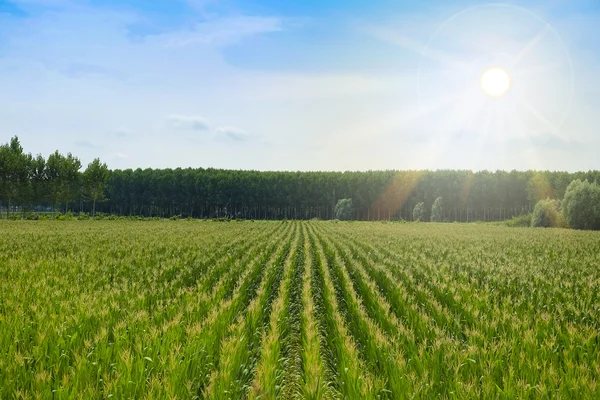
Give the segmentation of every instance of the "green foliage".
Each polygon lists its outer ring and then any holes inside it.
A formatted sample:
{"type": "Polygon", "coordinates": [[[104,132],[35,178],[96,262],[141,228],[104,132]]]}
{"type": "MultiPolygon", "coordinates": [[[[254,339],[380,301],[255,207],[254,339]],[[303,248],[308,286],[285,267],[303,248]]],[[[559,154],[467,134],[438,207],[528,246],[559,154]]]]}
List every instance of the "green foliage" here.
{"type": "Polygon", "coordinates": [[[532,224],[532,214],[523,214],[525,215],[516,216],[512,218],[509,220],[505,221],[505,225],[511,227],[530,227],[532,224]]]}
{"type": "Polygon", "coordinates": [[[437,197],[432,206],[431,217],[431,222],[442,222],[443,220],[443,198],[441,197],[437,197]]]}
{"type": "Polygon", "coordinates": [[[69,204],[78,198],[80,190],[80,175],[81,163],[79,159],[75,157],[69,152],[66,157],[56,151],[49,156],[46,165],[46,178],[49,189],[49,195],[52,205],[57,206],[60,204],[64,205],[66,210],[69,204]]]}
{"type": "Polygon", "coordinates": [[[566,190],[564,199],[562,205],[562,209],[568,223],[573,229],[594,230],[600,230],[600,186],[596,183],[590,183],[586,180],[582,182],[581,180],[575,180],[569,184],[566,190]]]}
{"type": "Polygon", "coordinates": [[[91,218],[89,214],[87,213],[79,213],[77,217],[78,220],[90,220],[91,218]]]}
{"type": "Polygon", "coordinates": [[[334,213],[335,219],[342,220],[349,220],[353,219],[353,211],[354,211],[352,199],[350,198],[343,199],[339,199],[335,207],[334,213]]]}
{"type": "Polygon", "coordinates": [[[29,168],[32,158],[30,154],[25,154],[17,136],[13,138],[5,145],[0,146],[0,199],[5,200],[8,207],[7,216],[10,211],[10,207],[12,203],[25,203],[29,187],[29,168]]]}
{"type": "Polygon", "coordinates": [[[83,174],[83,178],[86,194],[93,202],[92,217],[95,213],[96,203],[105,200],[105,191],[110,175],[108,167],[105,163],[101,163],[99,158],[95,158],[88,166],[83,174]]]}
{"type": "MultiPolygon", "coordinates": [[[[444,215],[452,221],[497,221],[530,212],[538,200],[548,198],[562,198],[569,183],[576,179],[600,182],[600,171],[577,172],[573,173],[542,171],[482,171],[476,172],[457,170],[425,171],[306,172],[238,171],[209,168],[141,169],[111,170],[98,159],[93,160],[82,174],[80,161],[73,155],[55,152],[46,158],[25,153],[16,136],[7,143],[0,146],[0,206],[4,211],[21,213],[41,207],[45,209],[58,208],[63,212],[81,209],[94,217],[96,211],[124,216],[157,217],[168,218],[173,215],[208,219],[227,215],[249,219],[333,219],[332,205],[337,199],[352,198],[352,218],[364,220],[401,218],[411,220],[413,210],[409,205],[424,201],[428,205],[437,195],[444,198],[444,215]]],[[[431,211],[428,207],[418,219],[425,221],[431,211]]]]}
{"type": "Polygon", "coordinates": [[[413,221],[425,221],[425,204],[424,202],[420,202],[415,205],[415,206],[413,210],[413,221]]]}
{"type": "Polygon", "coordinates": [[[531,227],[549,227],[562,228],[566,227],[566,222],[561,212],[561,206],[559,200],[550,199],[540,200],[535,206],[531,219],[531,227]]]}

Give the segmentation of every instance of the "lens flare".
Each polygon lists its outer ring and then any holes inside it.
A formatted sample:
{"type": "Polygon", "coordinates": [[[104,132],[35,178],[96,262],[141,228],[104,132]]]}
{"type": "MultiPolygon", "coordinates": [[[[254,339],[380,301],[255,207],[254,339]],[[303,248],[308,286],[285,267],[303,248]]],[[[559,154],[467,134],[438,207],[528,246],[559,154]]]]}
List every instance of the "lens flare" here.
{"type": "Polygon", "coordinates": [[[510,88],[511,84],[511,79],[508,73],[504,69],[500,68],[490,68],[483,73],[480,80],[481,88],[486,95],[497,98],[501,97],[507,93],[510,88]]]}

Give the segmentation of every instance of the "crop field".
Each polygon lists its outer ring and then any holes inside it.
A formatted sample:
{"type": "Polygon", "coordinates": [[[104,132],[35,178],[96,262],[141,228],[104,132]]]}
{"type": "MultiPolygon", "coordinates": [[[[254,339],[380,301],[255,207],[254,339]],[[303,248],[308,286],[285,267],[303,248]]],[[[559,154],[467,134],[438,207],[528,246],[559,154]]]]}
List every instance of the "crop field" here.
{"type": "Polygon", "coordinates": [[[0,221],[0,398],[165,399],[215,398],[219,399],[416,398],[600,398],[600,233],[553,229],[510,228],[485,224],[285,222],[132,221],[0,221]]]}

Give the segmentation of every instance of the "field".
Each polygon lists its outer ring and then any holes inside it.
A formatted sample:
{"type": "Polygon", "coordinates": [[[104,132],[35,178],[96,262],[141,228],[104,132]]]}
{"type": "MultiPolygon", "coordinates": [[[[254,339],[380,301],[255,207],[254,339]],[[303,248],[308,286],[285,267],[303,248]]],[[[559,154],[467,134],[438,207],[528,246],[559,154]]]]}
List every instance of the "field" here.
{"type": "Polygon", "coordinates": [[[0,221],[0,398],[136,398],[350,398],[600,398],[600,233],[567,230],[514,228],[481,224],[297,222],[119,221],[0,221]]]}

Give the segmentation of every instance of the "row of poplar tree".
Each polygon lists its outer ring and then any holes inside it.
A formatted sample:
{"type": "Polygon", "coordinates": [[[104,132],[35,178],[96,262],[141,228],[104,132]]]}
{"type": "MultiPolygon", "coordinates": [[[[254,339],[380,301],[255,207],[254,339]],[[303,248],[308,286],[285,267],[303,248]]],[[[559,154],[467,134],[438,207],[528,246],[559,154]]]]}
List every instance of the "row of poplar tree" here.
{"type": "Polygon", "coordinates": [[[363,220],[401,219],[412,220],[415,206],[423,201],[425,212],[424,219],[429,220],[433,202],[443,196],[444,204],[441,219],[449,221],[501,220],[531,212],[538,201],[544,199],[562,199],[570,182],[577,179],[600,183],[600,171],[577,172],[523,171],[490,171],[446,170],[428,171],[302,172],[251,171],[198,168],[111,170],[97,158],[84,169],[80,160],[70,153],[65,155],[57,151],[45,158],[41,155],[34,156],[24,151],[16,136],[0,147],[0,207],[7,212],[48,211],[52,210],[152,217],[182,217],[205,218],[226,216],[259,219],[335,219],[335,207],[339,199],[352,198],[352,219],[363,220]]]}

